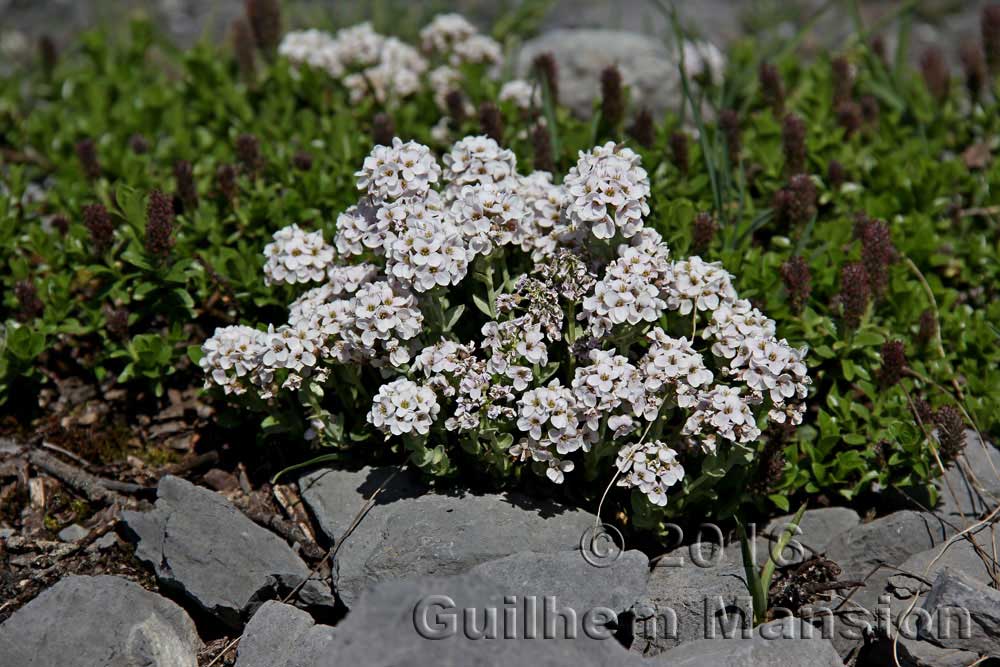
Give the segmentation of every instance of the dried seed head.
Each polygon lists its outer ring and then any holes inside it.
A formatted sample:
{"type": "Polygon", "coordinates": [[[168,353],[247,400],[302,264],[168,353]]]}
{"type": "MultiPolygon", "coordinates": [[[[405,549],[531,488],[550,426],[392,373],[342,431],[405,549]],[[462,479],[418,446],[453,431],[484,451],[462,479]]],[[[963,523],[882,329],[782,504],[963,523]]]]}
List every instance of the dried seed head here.
{"type": "Polygon", "coordinates": [[[172,200],[159,190],[154,190],[150,193],[147,205],[147,219],[145,241],[146,252],[152,257],[162,260],[168,256],[174,243],[173,233],[174,229],[174,212],[172,200]]]}
{"type": "Polygon", "coordinates": [[[621,126],[625,112],[625,101],[621,74],[617,67],[610,65],[602,70],[600,77],[602,98],[601,107],[601,119],[605,126],[614,133],[621,126]]]}
{"type": "Polygon", "coordinates": [[[917,419],[919,424],[931,429],[933,427],[935,415],[931,405],[926,401],[921,398],[916,398],[913,402],[913,407],[916,419],[917,419]]]}
{"type": "Polygon", "coordinates": [[[917,339],[918,344],[925,346],[931,342],[937,336],[937,322],[933,310],[927,309],[921,313],[918,326],[917,339]]]}
{"type": "Polygon", "coordinates": [[[878,101],[875,95],[867,94],[860,97],[860,106],[864,123],[869,126],[877,126],[879,121],[880,111],[878,101]]]}
{"type": "Polygon", "coordinates": [[[380,112],[373,117],[372,124],[372,141],[376,145],[390,146],[396,133],[394,120],[388,113],[380,112]]]}
{"type": "Polygon", "coordinates": [[[887,49],[886,44],[882,35],[875,35],[870,42],[870,48],[873,54],[884,64],[888,64],[887,49]]]}
{"type": "Polygon", "coordinates": [[[655,142],[655,128],[652,114],[648,108],[642,108],[637,112],[629,129],[629,135],[641,146],[645,148],[651,148],[655,142]]]}
{"type": "Polygon", "coordinates": [[[778,486],[783,478],[786,459],[784,451],[783,437],[776,432],[770,432],[768,442],[761,450],[755,474],[747,487],[751,492],[760,495],[766,495],[773,492],[778,486]]]}
{"type": "Polygon", "coordinates": [[[842,164],[836,160],[830,160],[827,173],[827,180],[831,189],[835,190],[839,190],[843,184],[847,181],[847,174],[842,164]]]}
{"type": "Polygon", "coordinates": [[[984,53],[991,72],[1000,74],[1000,4],[993,4],[983,8],[981,14],[981,30],[984,53]]]}
{"type": "Polygon", "coordinates": [[[485,135],[493,139],[498,143],[502,143],[504,127],[501,113],[496,104],[485,100],[479,107],[479,119],[481,132],[485,135]]]}
{"type": "Polygon", "coordinates": [[[114,228],[107,210],[100,202],[86,206],[83,210],[83,221],[89,231],[95,254],[101,254],[109,248],[113,240],[114,234],[114,228]]]}
{"type": "Polygon", "coordinates": [[[67,217],[61,214],[57,214],[52,217],[51,222],[52,227],[56,229],[60,234],[61,236],[65,236],[68,232],[70,223],[67,217]]]}
{"type": "Polygon", "coordinates": [[[931,95],[937,102],[942,103],[948,98],[950,87],[950,73],[943,55],[937,47],[930,47],[922,55],[920,61],[921,72],[926,86],[931,95]]]}
{"type": "Polygon", "coordinates": [[[554,55],[550,51],[536,56],[533,62],[533,68],[541,83],[547,88],[553,104],[558,104],[559,100],[558,69],[557,62],[554,55]]]}
{"type": "Polygon", "coordinates": [[[718,225],[710,214],[703,212],[696,215],[692,224],[692,248],[693,252],[700,254],[705,252],[709,247],[714,239],[718,230],[718,225]]]}
{"type": "Polygon", "coordinates": [[[308,152],[300,150],[295,153],[292,160],[293,166],[300,171],[311,171],[313,164],[313,156],[308,152]]]}
{"type": "Polygon", "coordinates": [[[260,147],[258,139],[253,134],[241,134],[236,138],[235,150],[236,156],[242,171],[246,174],[254,178],[258,175],[263,163],[260,151],[260,147]]]}
{"type": "Polygon", "coordinates": [[[447,92],[444,99],[448,115],[454,121],[456,125],[460,125],[466,120],[466,110],[467,106],[465,97],[461,90],[457,89],[452,89],[447,92]]]}
{"type": "Polygon", "coordinates": [[[181,203],[184,212],[191,213],[197,209],[199,198],[191,164],[185,160],[180,160],[174,163],[174,175],[175,179],[177,196],[181,203]]]}
{"type": "Polygon", "coordinates": [[[150,149],[149,143],[143,135],[138,133],[130,135],[129,142],[129,149],[135,154],[140,155],[148,153],[150,149]]]}
{"type": "Polygon", "coordinates": [[[763,96],[766,102],[771,108],[776,117],[780,117],[784,116],[785,94],[784,85],[780,74],[776,66],[768,63],[761,63],[759,70],[759,82],[763,96]]]}
{"type": "Polygon", "coordinates": [[[672,133],[669,141],[672,155],[673,163],[681,173],[686,176],[689,170],[689,144],[688,135],[684,132],[679,130],[672,133]]]}
{"type": "Polygon", "coordinates": [[[730,166],[736,168],[739,163],[741,148],[741,121],[738,113],[732,109],[724,109],[720,111],[718,119],[719,128],[725,139],[730,166]]]}
{"type": "Polygon", "coordinates": [[[776,220],[779,224],[789,227],[796,227],[809,222],[816,214],[817,190],[810,176],[803,174],[797,174],[789,180],[788,185],[774,194],[773,205],[776,220]]]}
{"type": "Polygon", "coordinates": [[[237,192],[237,175],[236,170],[232,165],[226,164],[222,164],[217,167],[216,174],[216,182],[219,193],[231,204],[235,199],[237,192]]]}
{"type": "Polygon", "coordinates": [[[14,294],[18,304],[17,318],[23,322],[30,321],[41,316],[44,312],[44,305],[38,295],[37,289],[33,282],[29,279],[24,279],[16,283],[14,287],[14,294]]]}
{"type": "Polygon", "coordinates": [[[258,48],[264,53],[270,56],[274,53],[278,46],[282,33],[280,0],[245,0],[246,17],[251,27],[258,48]]]}
{"type": "Polygon", "coordinates": [[[110,338],[118,340],[122,340],[128,337],[128,325],[129,311],[125,308],[118,308],[106,307],[104,311],[106,323],[105,327],[110,338]]]}
{"type": "Polygon", "coordinates": [[[865,313],[871,298],[871,294],[868,277],[864,265],[859,262],[843,265],[841,272],[841,286],[840,299],[843,322],[848,329],[856,329],[865,313]]]}
{"type": "Polygon", "coordinates": [[[845,134],[848,138],[861,128],[863,121],[863,111],[860,105],[852,100],[848,100],[838,104],[836,108],[836,115],[839,125],[845,130],[845,134]]]}
{"type": "Polygon", "coordinates": [[[896,253],[888,226],[884,221],[876,220],[868,220],[864,222],[859,222],[859,236],[862,246],[861,256],[869,279],[869,284],[873,294],[877,298],[883,296],[888,286],[888,269],[890,265],[896,258],[896,253]]]}
{"type": "Polygon", "coordinates": [[[795,256],[782,264],[780,271],[788,295],[790,308],[795,315],[801,313],[811,293],[811,282],[812,278],[810,269],[804,258],[800,256],[795,256]]]}
{"type": "Polygon", "coordinates": [[[981,93],[988,80],[987,66],[983,52],[979,45],[972,42],[963,42],[959,50],[960,59],[964,70],[966,86],[973,101],[978,100],[981,93]]]}
{"type": "Polygon", "coordinates": [[[949,404],[936,410],[934,421],[938,428],[937,437],[942,458],[946,460],[953,460],[961,454],[965,445],[965,438],[966,424],[959,410],[949,404]]]}
{"type": "Polygon", "coordinates": [[[785,168],[788,175],[796,175],[804,172],[806,163],[806,126],[804,121],[799,117],[793,114],[789,114],[784,117],[782,128],[782,136],[785,160],[785,168]]]}
{"type": "Polygon", "coordinates": [[[853,95],[854,79],[854,71],[852,66],[846,57],[840,56],[833,59],[831,63],[833,91],[833,102],[834,108],[852,99],[853,95]]]}
{"type": "Polygon", "coordinates": [[[99,164],[95,142],[90,138],[85,138],[77,143],[75,148],[78,159],[83,170],[87,178],[91,180],[95,180],[101,176],[101,169],[99,164]]]}
{"type": "Polygon", "coordinates": [[[256,67],[255,40],[253,30],[248,22],[243,19],[237,19],[232,23],[231,32],[234,52],[241,78],[246,84],[251,85],[256,82],[256,67]]]}
{"type": "Polygon", "coordinates": [[[904,345],[902,341],[886,341],[881,347],[880,353],[882,365],[879,371],[879,378],[883,386],[888,387],[896,385],[902,377],[905,371],[907,364],[904,345]]]}
{"type": "Polygon", "coordinates": [[[551,136],[548,128],[546,124],[542,122],[537,122],[533,128],[532,133],[532,139],[534,147],[534,169],[544,171],[551,173],[555,173],[555,166],[551,136]]]}

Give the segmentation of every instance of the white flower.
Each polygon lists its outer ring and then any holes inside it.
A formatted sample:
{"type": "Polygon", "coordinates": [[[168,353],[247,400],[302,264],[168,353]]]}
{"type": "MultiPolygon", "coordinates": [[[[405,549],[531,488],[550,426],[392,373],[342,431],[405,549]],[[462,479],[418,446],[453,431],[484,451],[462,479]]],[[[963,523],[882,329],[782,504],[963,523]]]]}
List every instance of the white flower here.
{"type": "Polygon", "coordinates": [[[427,435],[440,410],[435,393],[431,389],[404,378],[400,378],[392,382],[382,385],[373,400],[373,405],[367,416],[368,422],[385,433],[392,435],[413,434],[427,435]]]}
{"type": "Polygon", "coordinates": [[[699,311],[714,311],[723,305],[732,303],[738,298],[732,284],[732,276],[724,270],[719,262],[707,263],[695,255],[687,259],[676,261],[671,264],[666,286],[667,304],[671,310],[678,310],[681,315],[688,315],[694,307],[699,311]]]}
{"type": "Polygon", "coordinates": [[[611,239],[618,231],[625,239],[632,236],[643,226],[642,218],[650,213],[647,201],[650,189],[646,172],[640,165],[640,157],[631,149],[609,142],[588,152],[581,151],[577,163],[565,178],[564,184],[570,197],[567,213],[573,222],[588,230],[598,239],[611,239]]]}
{"type": "Polygon", "coordinates": [[[516,108],[523,110],[531,110],[539,107],[541,103],[540,87],[522,79],[511,79],[502,85],[498,95],[499,102],[512,102],[516,108]]]}
{"type": "Polygon", "coordinates": [[[685,75],[691,79],[705,79],[710,83],[720,83],[724,74],[725,66],[725,57],[714,44],[704,41],[684,41],[683,46],[685,75]]]}
{"type": "Polygon", "coordinates": [[[273,236],[273,242],[265,246],[264,252],[266,259],[264,270],[266,284],[283,283],[291,284],[321,281],[325,279],[334,257],[334,248],[324,242],[322,232],[318,231],[307,233],[300,229],[295,223],[276,232],[273,236]]]}
{"type": "Polygon", "coordinates": [[[499,43],[487,36],[477,34],[454,44],[449,60],[450,64],[457,66],[468,63],[489,65],[496,69],[503,61],[503,52],[499,43]]]}
{"type": "Polygon", "coordinates": [[[263,332],[244,326],[229,326],[216,329],[212,336],[202,344],[202,357],[198,363],[206,375],[206,388],[214,384],[222,388],[226,394],[244,394],[247,388],[243,379],[255,373],[260,366],[264,350],[263,332]]]}
{"type": "Polygon", "coordinates": [[[451,208],[451,217],[460,228],[471,255],[488,254],[495,248],[513,243],[521,235],[521,226],[527,215],[523,200],[512,191],[497,186],[491,183],[484,183],[476,186],[468,185],[462,188],[451,208]]]}
{"type": "Polygon", "coordinates": [[[500,146],[495,140],[485,136],[468,136],[455,143],[450,152],[443,157],[445,168],[444,176],[449,185],[449,190],[453,195],[459,193],[466,184],[505,184],[507,180],[516,176],[516,158],[513,152],[500,146]]]}
{"type": "Polygon", "coordinates": [[[539,446],[554,450],[560,454],[566,454],[582,448],[587,451],[589,447],[579,430],[576,401],[573,391],[569,388],[560,386],[559,380],[553,380],[548,386],[526,391],[518,402],[518,416],[516,424],[520,431],[528,434],[528,438],[539,446]]]}
{"type": "Polygon", "coordinates": [[[397,137],[393,139],[392,146],[376,146],[365,160],[362,169],[355,174],[358,179],[358,189],[367,191],[370,196],[379,200],[390,200],[408,196],[417,196],[426,194],[439,179],[442,170],[428,147],[413,141],[404,142],[397,137]]]}
{"type": "Polygon", "coordinates": [[[309,30],[288,32],[283,38],[278,49],[279,54],[295,64],[303,64],[326,71],[329,75],[336,78],[341,76],[344,72],[337,41],[331,34],[318,30],[309,30]]]}
{"type": "Polygon", "coordinates": [[[616,465],[622,476],[617,483],[620,486],[639,489],[655,505],[664,507],[667,503],[666,490],[684,478],[684,469],[678,461],[676,452],[661,441],[644,442],[623,447],[618,454],[616,465]]]}
{"type": "Polygon", "coordinates": [[[437,14],[420,32],[421,46],[426,53],[447,53],[458,43],[464,41],[478,33],[477,29],[460,14],[455,13],[437,14]]]}
{"type": "Polygon", "coordinates": [[[393,278],[419,292],[423,292],[439,287],[458,284],[466,275],[470,259],[461,230],[437,208],[426,205],[426,200],[400,200],[381,209],[379,215],[390,221],[387,226],[389,230],[385,243],[386,270],[393,278]]]}

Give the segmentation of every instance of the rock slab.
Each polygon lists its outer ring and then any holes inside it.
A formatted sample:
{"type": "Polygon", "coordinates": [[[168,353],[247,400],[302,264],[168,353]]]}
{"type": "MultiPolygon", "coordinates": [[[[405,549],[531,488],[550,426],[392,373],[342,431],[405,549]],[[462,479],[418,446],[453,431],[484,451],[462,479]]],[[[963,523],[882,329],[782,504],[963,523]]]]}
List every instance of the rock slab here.
{"type": "MultiPolygon", "coordinates": [[[[137,543],[136,556],[153,568],[161,585],[181,593],[203,610],[232,628],[241,628],[244,620],[265,600],[292,590],[309,576],[309,568],[281,538],[251,521],[222,496],[173,476],[167,476],[160,481],[155,508],[149,512],[123,512],[123,522],[137,543]]],[[[328,586],[317,580],[310,580],[301,589],[298,600],[307,605],[332,608],[335,600],[328,586]]]]}
{"type": "MultiPolygon", "coordinates": [[[[578,549],[583,535],[595,522],[594,516],[584,511],[512,494],[477,494],[460,490],[448,494],[429,491],[413,477],[400,475],[393,478],[338,553],[335,566],[337,595],[350,608],[362,591],[381,581],[421,576],[438,576],[464,573],[478,565],[524,551],[548,553],[578,549]]],[[[371,495],[393,472],[387,468],[364,468],[359,471],[322,470],[303,477],[299,483],[301,495],[326,536],[333,543],[340,539],[356,513],[371,495]]]]}
{"type": "Polygon", "coordinates": [[[0,628],[0,665],[15,667],[153,667],[196,667],[200,641],[193,622],[178,605],[141,587],[135,583],[119,577],[103,575],[99,576],[68,576],[45,591],[10,617],[0,628]]]}
{"type": "MultiPolygon", "coordinates": [[[[750,638],[705,639],[688,642],[663,654],[654,664],[666,667],[774,667],[780,665],[799,667],[843,667],[844,663],[831,643],[823,638],[804,638],[797,629],[790,637],[786,631],[786,621],[776,621],[759,627],[750,638]]],[[[798,626],[803,623],[795,619],[788,619],[798,626]]]]}
{"type": "Polygon", "coordinates": [[[959,649],[993,657],[1000,657],[1000,592],[984,585],[954,570],[946,569],[940,572],[924,602],[923,609],[928,613],[929,621],[921,627],[921,637],[941,647],[959,649]]]}

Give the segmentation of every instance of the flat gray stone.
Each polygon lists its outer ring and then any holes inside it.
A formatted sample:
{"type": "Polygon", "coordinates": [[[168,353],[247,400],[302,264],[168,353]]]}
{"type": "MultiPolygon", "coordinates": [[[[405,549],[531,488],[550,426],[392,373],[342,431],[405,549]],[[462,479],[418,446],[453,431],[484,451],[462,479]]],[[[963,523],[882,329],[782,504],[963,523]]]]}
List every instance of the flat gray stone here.
{"type": "Polygon", "coordinates": [[[934,582],[939,572],[947,568],[959,572],[971,579],[987,586],[991,580],[987,567],[995,553],[1000,553],[1000,544],[991,544],[989,531],[981,531],[975,538],[986,558],[986,562],[970,541],[962,538],[952,540],[948,543],[911,556],[898,567],[905,572],[895,573],[890,577],[888,585],[896,597],[908,599],[914,595],[926,593],[930,587],[919,579],[934,582]]]}
{"type": "Polygon", "coordinates": [[[981,584],[957,571],[945,569],[940,572],[924,602],[923,608],[928,615],[929,622],[920,628],[920,637],[941,647],[965,650],[994,657],[1000,657],[1000,591],[981,584]]]}
{"type": "MultiPolygon", "coordinates": [[[[549,52],[554,55],[558,66],[559,101],[581,116],[591,116],[595,100],[600,100],[600,74],[609,65],[616,65],[630,91],[630,109],[647,107],[656,115],[679,105],[682,95],[678,57],[666,47],[664,41],[634,32],[603,29],[560,29],[547,32],[525,42],[521,51],[518,68],[522,76],[529,76],[533,60],[537,55],[549,52]]],[[[695,63],[688,63],[688,67],[695,71],[695,63]]]]}
{"type": "Polygon", "coordinates": [[[196,667],[200,641],[193,622],[178,605],[125,579],[106,575],[92,577],[71,575],[58,582],[12,615],[0,628],[0,665],[15,667],[183,667],[196,667]]]}
{"type": "Polygon", "coordinates": [[[85,538],[90,533],[87,529],[77,524],[72,524],[62,529],[58,534],[59,539],[64,542],[76,542],[85,538]]]}
{"type": "Polygon", "coordinates": [[[901,652],[908,654],[910,661],[908,666],[905,662],[903,667],[967,667],[975,662],[979,656],[974,653],[957,649],[940,648],[926,641],[900,637],[901,652]]]}
{"type": "Polygon", "coordinates": [[[469,574],[493,582],[513,594],[524,596],[532,595],[541,600],[547,596],[554,598],[562,605],[575,609],[609,608],[618,614],[628,611],[645,591],[649,577],[649,562],[644,553],[635,550],[625,551],[607,567],[597,567],[588,562],[578,550],[553,553],[523,552],[482,564],[473,568],[469,574]]]}
{"type": "Polygon", "coordinates": [[[803,635],[801,628],[804,624],[796,619],[786,619],[766,624],[756,629],[748,639],[738,635],[734,638],[704,639],[688,642],[663,654],[647,664],[668,667],[773,667],[780,665],[791,667],[843,667],[844,663],[830,642],[816,635],[803,635]],[[785,628],[794,629],[790,634],[785,628]]]}
{"type": "Polygon", "coordinates": [[[996,507],[1000,498],[1000,451],[990,443],[983,444],[974,431],[968,430],[966,434],[966,444],[963,453],[954,461],[948,465],[944,478],[936,482],[940,500],[936,512],[961,526],[964,518],[977,517],[996,507]]]}
{"type": "Polygon", "coordinates": [[[653,656],[686,642],[723,636],[733,628],[741,631],[752,626],[752,603],[746,583],[743,563],[711,543],[702,543],[676,549],[657,561],[651,573],[646,592],[642,600],[635,605],[632,651],[647,656],[653,656]]]}
{"type": "MultiPolygon", "coordinates": [[[[340,550],[335,565],[337,595],[350,608],[361,591],[381,581],[419,576],[449,575],[463,573],[482,563],[524,551],[555,552],[578,549],[584,532],[594,524],[594,516],[584,511],[514,494],[475,494],[459,490],[448,494],[429,491],[413,477],[400,474],[389,484],[340,550]]],[[[338,540],[366,500],[392,472],[386,468],[364,468],[359,471],[322,470],[303,477],[299,483],[301,495],[330,542],[338,540]]]]}
{"type": "MultiPolygon", "coordinates": [[[[281,538],[251,521],[221,495],[172,476],[160,480],[155,508],[149,512],[123,512],[123,522],[137,542],[136,556],[153,568],[161,585],[181,593],[202,609],[233,628],[242,627],[243,621],[264,601],[292,590],[309,576],[309,568],[281,538]]],[[[334,599],[328,586],[318,580],[309,580],[301,590],[298,598],[303,604],[321,607],[333,607],[334,599]]]]}
{"type": "Polygon", "coordinates": [[[381,582],[362,594],[345,619],[335,628],[314,624],[299,611],[277,603],[264,604],[247,625],[236,667],[339,667],[345,665],[384,667],[404,665],[439,665],[470,667],[501,665],[560,665],[640,667],[641,659],[628,653],[604,628],[595,629],[593,636],[587,634],[581,621],[588,610],[574,609],[578,621],[570,626],[556,616],[548,629],[543,608],[540,604],[535,615],[528,613],[525,600],[517,597],[516,587],[502,586],[471,573],[452,577],[435,577],[381,582]],[[489,618],[496,618],[495,629],[489,618]]]}
{"type": "MultiPolygon", "coordinates": [[[[841,507],[806,509],[798,525],[798,530],[782,554],[782,561],[777,564],[782,566],[800,562],[812,556],[814,551],[822,554],[836,537],[860,524],[860,516],[853,510],[841,507]]],[[[755,551],[754,558],[757,565],[764,565],[775,542],[795,516],[790,514],[770,520],[758,533],[754,542],[755,551]]],[[[742,562],[741,546],[738,540],[726,546],[727,555],[731,558],[742,562]]]]}

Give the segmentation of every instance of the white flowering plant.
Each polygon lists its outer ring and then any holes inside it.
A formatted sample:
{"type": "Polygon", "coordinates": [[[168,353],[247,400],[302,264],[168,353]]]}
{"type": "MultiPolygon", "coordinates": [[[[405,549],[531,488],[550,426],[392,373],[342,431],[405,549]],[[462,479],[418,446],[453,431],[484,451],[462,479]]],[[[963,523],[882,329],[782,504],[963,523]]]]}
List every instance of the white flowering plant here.
{"type": "Polygon", "coordinates": [[[673,258],[661,236],[644,222],[649,214],[650,181],[635,151],[611,142],[584,152],[560,184],[548,172],[518,173],[515,155],[485,136],[468,136],[455,143],[440,162],[427,146],[399,139],[373,149],[356,173],[360,200],[339,215],[332,240],[293,224],[278,230],[265,250],[264,281],[301,287],[284,324],[221,327],[204,345],[200,361],[209,386],[277,410],[294,398],[303,407],[307,437],[333,447],[375,455],[408,452],[411,461],[431,475],[449,475],[467,464],[503,476],[531,471],[552,483],[613,484],[631,489],[637,515],[654,516],[670,497],[705,497],[728,471],[750,466],[767,423],[800,424],[809,380],[802,350],[777,336],[775,323],[737,294],[724,267],[697,257],[673,258]]]}

